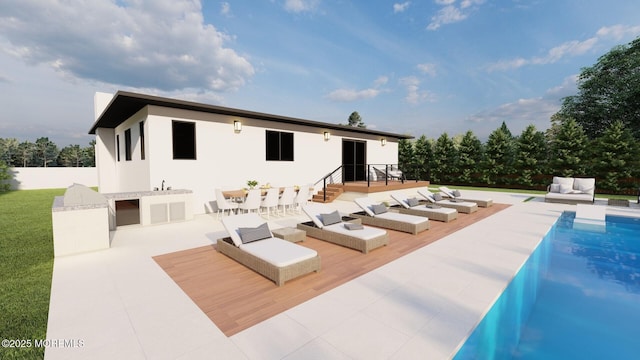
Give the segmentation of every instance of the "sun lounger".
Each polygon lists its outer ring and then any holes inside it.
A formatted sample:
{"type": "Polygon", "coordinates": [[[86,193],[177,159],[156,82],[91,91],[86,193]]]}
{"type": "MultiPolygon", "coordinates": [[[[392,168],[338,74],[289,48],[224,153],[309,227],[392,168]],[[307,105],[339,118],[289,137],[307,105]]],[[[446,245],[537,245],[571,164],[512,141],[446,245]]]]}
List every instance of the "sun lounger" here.
{"type": "Polygon", "coordinates": [[[452,190],[445,186],[439,187],[440,192],[450,198],[454,198],[459,199],[465,201],[472,202],[476,203],[479,207],[489,207],[493,205],[493,200],[489,198],[484,198],[480,199],[478,198],[465,196],[460,194],[459,191],[452,190]]]}
{"type": "Polygon", "coordinates": [[[385,205],[378,203],[367,197],[355,199],[354,201],[363,211],[349,214],[353,217],[359,218],[363,224],[375,226],[413,234],[429,229],[429,221],[428,217],[418,216],[393,212],[389,212],[385,205]]]}
{"type": "Polygon", "coordinates": [[[273,281],[280,287],[287,281],[302,275],[320,270],[320,258],[316,251],[293,243],[288,241],[273,237],[265,220],[255,213],[231,216],[222,219],[222,223],[229,234],[229,238],[217,240],[217,251],[229,257],[260,274],[273,281]]]}
{"type": "MultiPolygon", "coordinates": [[[[394,193],[390,196],[401,205],[399,212],[403,214],[407,214],[427,217],[431,220],[444,222],[448,222],[456,219],[458,214],[457,209],[448,208],[437,205],[431,205],[419,204],[411,206],[408,201],[411,198],[406,195],[401,193],[394,193]]],[[[418,201],[416,198],[415,200],[416,204],[418,201]]]]}
{"type": "Polygon", "coordinates": [[[338,212],[327,206],[322,204],[309,204],[303,206],[303,210],[311,221],[297,224],[298,228],[306,231],[307,235],[322,240],[357,250],[365,253],[382,246],[386,246],[389,240],[387,232],[383,230],[364,225],[360,225],[344,222],[338,212]]]}
{"type": "Polygon", "coordinates": [[[425,189],[418,189],[418,193],[428,201],[444,207],[456,209],[459,212],[469,214],[478,211],[478,205],[472,202],[464,201],[453,199],[446,199],[438,200],[436,196],[438,194],[431,193],[428,189],[424,188],[425,189]]]}

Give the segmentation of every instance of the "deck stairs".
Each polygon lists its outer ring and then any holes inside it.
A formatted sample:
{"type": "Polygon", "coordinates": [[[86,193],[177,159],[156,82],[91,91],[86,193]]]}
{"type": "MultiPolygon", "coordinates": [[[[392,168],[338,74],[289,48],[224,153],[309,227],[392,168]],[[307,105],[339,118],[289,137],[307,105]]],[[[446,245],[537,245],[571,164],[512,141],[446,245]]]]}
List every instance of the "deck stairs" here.
{"type": "Polygon", "coordinates": [[[344,191],[344,186],[341,184],[328,184],[326,191],[326,200],[325,202],[324,190],[319,190],[318,193],[313,195],[312,201],[322,203],[330,203],[340,196],[344,191]]]}

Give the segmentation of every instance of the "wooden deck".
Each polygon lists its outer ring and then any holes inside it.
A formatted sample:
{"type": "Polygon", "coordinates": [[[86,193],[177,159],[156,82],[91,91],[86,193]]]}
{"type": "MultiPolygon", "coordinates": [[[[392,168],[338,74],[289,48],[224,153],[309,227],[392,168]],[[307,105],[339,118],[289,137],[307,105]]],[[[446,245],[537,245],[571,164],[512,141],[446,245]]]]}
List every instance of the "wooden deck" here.
{"type": "Polygon", "coordinates": [[[214,245],[206,246],[158,256],[153,258],[165,271],[217,326],[226,336],[231,336],[286,310],[429,244],[477,221],[490,216],[510,206],[495,203],[492,207],[482,209],[472,214],[459,214],[458,219],[449,223],[430,221],[431,228],[417,235],[413,235],[389,230],[390,242],[388,246],[377,249],[365,255],[359,252],[308,237],[306,241],[298,244],[314,249],[321,255],[322,268],[319,273],[312,273],[288,282],[283,287],[278,287],[271,281],[217,252],[214,245]]]}
{"type": "Polygon", "coordinates": [[[384,181],[372,181],[368,185],[366,181],[356,182],[348,182],[343,185],[344,192],[376,193],[375,192],[393,191],[428,187],[430,183],[429,181],[423,181],[407,180],[403,182],[399,181],[393,181],[389,180],[387,185],[384,181]]]}

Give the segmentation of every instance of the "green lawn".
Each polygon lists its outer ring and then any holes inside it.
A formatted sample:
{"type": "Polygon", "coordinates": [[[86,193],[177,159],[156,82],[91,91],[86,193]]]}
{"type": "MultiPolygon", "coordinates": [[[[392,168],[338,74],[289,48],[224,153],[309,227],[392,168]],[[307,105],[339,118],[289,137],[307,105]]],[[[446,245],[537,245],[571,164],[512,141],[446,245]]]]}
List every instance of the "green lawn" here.
{"type": "MultiPolygon", "coordinates": [[[[54,197],[64,194],[65,189],[25,190],[0,193],[0,339],[22,339],[27,340],[46,339],[47,322],[53,266],[53,246],[51,216],[51,207],[54,197]]],[[[44,348],[37,348],[33,346],[21,349],[0,347],[0,359],[35,359],[44,357],[44,348]]]]}

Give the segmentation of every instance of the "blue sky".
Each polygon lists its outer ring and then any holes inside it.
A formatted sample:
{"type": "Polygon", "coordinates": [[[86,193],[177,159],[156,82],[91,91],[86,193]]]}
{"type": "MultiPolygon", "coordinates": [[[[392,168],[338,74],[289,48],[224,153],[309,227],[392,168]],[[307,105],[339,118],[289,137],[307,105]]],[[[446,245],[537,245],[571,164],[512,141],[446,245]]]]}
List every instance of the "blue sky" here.
{"type": "Polygon", "coordinates": [[[345,123],[350,113],[357,110],[369,128],[437,139],[444,131],[453,136],[471,130],[483,140],[504,121],[515,135],[531,123],[542,131],[550,125],[549,118],[560,108],[560,98],[576,93],[576,80],[581,68],[592,65],[614,46],[628,43],[640,34],[637,1],[565,0],[440,0],[418,1],[268,0],[239,1],[79,0],[9,0],[0,2],[0,137],[33,141],[45,135],[61,146],[77,143],[84,146],[93,138],[86,134],[94,120],[93,96],[96,91],[111,92],[126,90],[332,123],[345,123]]]}

